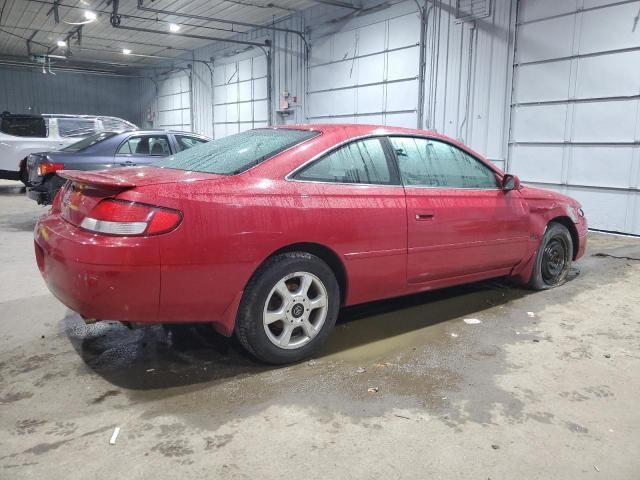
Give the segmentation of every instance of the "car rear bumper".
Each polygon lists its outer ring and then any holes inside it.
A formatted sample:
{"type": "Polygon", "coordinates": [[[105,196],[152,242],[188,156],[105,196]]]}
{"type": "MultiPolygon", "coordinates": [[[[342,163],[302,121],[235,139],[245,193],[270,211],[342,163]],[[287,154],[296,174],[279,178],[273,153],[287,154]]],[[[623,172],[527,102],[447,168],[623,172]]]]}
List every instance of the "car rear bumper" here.
{"type": "Polygon", "coordinates": [[[35,228],[35,253],[39,269],[50,291],[66,306],[86,317],[107,320],[146,322],[157,322],[160,291],[160,262],[157,238],[115,237],[95,235],[73,226],[55,214],[47,214],[38,221],[35,228]]]}

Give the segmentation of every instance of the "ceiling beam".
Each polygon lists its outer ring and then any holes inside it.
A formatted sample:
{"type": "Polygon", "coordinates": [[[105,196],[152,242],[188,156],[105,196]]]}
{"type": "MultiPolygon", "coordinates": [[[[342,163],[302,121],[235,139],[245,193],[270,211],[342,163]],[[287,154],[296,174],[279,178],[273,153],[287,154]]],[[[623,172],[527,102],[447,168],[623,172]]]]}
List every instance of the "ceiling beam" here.
{"type": "MultiPolygon", "coordinates": [[[[152,13],[169,15],[206,21],[211,22],[216,22],[226,24],[243,26],[258,29],[265,29],[269,30],[295,34],[302,36],[304,36],[303,32],[291,29],[277,27],[269,25],[265,25],[219,18],[178,12],[168,10],[145,7],[142,0],[138,0],[138,8],[139,10],[152,13]]],[[[239,34],[243,32],[235,32],[239,34]]]]}
{"type": "Polygon", "coordinates": [[[202,40],[213,42],[213,41],[234,43],[262,47],[270,47],[271,43],[268,39],[263,42],[259,42],[239,40],[227,38],[213,37],[182,33],[176,33],[165,31],[149,29],[137,27],[126,26],[119,24],[114,26],[114,28],[147,33],[166,35],[202,40]]]}

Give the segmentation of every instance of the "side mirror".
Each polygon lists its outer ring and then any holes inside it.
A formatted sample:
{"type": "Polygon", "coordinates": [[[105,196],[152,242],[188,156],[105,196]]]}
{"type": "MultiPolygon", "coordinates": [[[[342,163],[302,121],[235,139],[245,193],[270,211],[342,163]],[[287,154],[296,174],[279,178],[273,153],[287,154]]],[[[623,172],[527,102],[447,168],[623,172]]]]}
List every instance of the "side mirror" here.
{"type": "Polygon", "coordinates": [[[510,174],[505,174],[502,179],[502,188],[505,192],[513,190],[518,190],[520,187],[520,181],[518,177],[514,175],[510,174]]]}

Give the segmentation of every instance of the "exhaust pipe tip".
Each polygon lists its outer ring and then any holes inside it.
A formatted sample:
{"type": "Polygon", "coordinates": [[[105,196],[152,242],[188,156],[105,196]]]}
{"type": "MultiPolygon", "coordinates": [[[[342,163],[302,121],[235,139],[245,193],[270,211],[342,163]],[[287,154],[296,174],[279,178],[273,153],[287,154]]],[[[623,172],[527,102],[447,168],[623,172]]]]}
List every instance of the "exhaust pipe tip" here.
{"type": "Polygon", "coordinates": [[[95,323],[99,321],[101,321],[100,320],[96,318],[92,318],[81,315],[81,317],[86,325],[94,324],[95,323]]]}

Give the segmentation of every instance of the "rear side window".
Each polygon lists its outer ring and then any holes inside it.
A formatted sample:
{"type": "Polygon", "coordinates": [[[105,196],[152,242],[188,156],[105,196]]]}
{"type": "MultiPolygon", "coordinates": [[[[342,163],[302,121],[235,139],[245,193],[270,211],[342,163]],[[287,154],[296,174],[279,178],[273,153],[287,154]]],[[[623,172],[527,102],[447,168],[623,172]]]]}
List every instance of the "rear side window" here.
{"type": "Polygon", "coordinates": [[[214,140],[202,145],[179,152],[174,156],[155,163],[159,167],[210,173],[228,175],[238,174],[276,155],[317,135],[320,132],[314,131],[291,129],[256,129],[214,140]]]}
{"type": "Polygon", "coordinates": [[[62,151],[74,152],[78,152],[86,149],[116,135],[116,133],[112,132],[103,132],[88,137],[84,139],[74,143],[62,149],[62,151]]]}
{"type": "Polygon", "coordinates": [[[118,132],[118,133],[127,131],[135,129],[133,125],[129,123],[119,119],[115,118],[101,118],[100,120],[102,124],[102,130],[110,132],[118,132]]]}
{"type": "Polygon", "coordinates": [[[47,138],[47,126],[44,118],[40,117],[22,116],[3,116],[0,120],[0,131],[9,135],[23,137],[30,137],[47,138]]]}
{"type": "Polygon", "coordinates": [[[408,137],[391,137],[390,141],[396,153],[399,168],[403,183],[408,186],[490,189],[497,189],[497,181],[495,173],[483,163],[460,149],[447,143],[432,139],[408,137]]]}
{"type": "Polygon", "coordinates": [[[355,141],[332,152],[297,173],[294,178],[301,180],[330,182],[334,183],[371,184],[391,184],[391,174],[385,153],[380,139],[376,138],[362,140],[355,141]]]}
{"type": "Polygon", "coordinates": [[[122,144],[117,151],[117,155],[137,155],[160,156],[167,156],[171,154],[167,137],[165,136],[137,136],[131,138],[122,144]]]}
{"type": "Polygon", "coordinates": [[[94,119],[78,118],[57,118],[58,130],[60,137],[66,137],[87,136],[97,133],[96,121],[94,119]]]}
{"type": "Polygon", "coordinates": [[[182,151],[207,142],[207,140],[201,138],[189,136],[180,135],[176,135],[175,137],[178,149],[178,151],[182,151]]]}

